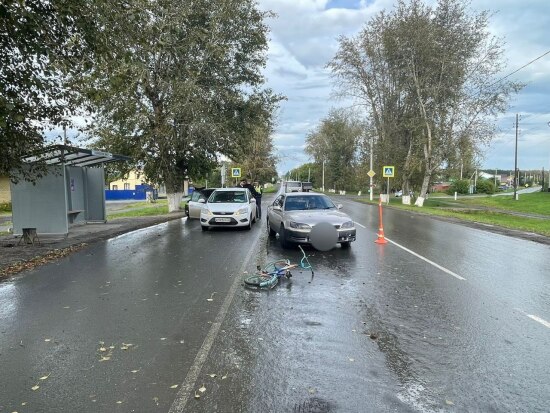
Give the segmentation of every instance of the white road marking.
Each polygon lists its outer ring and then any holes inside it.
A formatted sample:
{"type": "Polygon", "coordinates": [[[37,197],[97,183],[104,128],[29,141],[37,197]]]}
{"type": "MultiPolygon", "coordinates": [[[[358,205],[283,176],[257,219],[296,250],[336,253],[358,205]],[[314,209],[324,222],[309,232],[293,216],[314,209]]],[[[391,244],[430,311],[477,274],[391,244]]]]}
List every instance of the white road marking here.
{"type": "Polygon", "coordinates": [[[354,221],[355,225],[357,225],[364,229],[366,229],[366,226],[363,225],[359,223],[354,221]]]}
{"type": "Polygon", "coordinates": [[[548,328],[550,328],[550,322],[547,321],[535,315],[530,314],[526,314],[527,316],[528,317],[537,322],[538,322],[548,328]]]}
{"type": "MultiPolygon", "coordinates": [[[[223,322],[227,314],[237,289],[241,283],[240,277],[235,277],[234,281],[203,343],[196,356],[193,364],[190,368],[185,379],[180,387],[175,399],[170,408],[169,413],[180,413],[185,411],[185,407],[195,386],[202,368],[205,363],[223,322]]],[[[260,239],[261,232],[258,232],[258,235],[252,247],[245,258],[238,274],[243,274],[249,263],[260,239]]]]}
{"type": "Polygon", "coordinates": [[[463,281],[467,279],[438,264],[419,254],[395,242],[391,240],[386,237],[385,239],[389,242],[404,250],[417,257],[448,274],[458,279],[463,281]]]}
{"type": "Polygon", "coordinates": [[[524,315],[537,322],[548,328],[550,328],[550,322],[547,321],[535,315],[529,314],[519,308],[515,308],[515,309],[524,315]]]}

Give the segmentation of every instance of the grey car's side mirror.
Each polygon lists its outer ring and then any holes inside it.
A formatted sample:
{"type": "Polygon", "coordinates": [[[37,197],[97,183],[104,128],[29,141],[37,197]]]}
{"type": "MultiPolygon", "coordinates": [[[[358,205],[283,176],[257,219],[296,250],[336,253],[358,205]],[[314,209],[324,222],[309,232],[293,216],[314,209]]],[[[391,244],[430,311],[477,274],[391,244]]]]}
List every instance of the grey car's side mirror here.
{"type": "Polygon", "coordinates": [[[206,200],[201,198],[201,199],[198,200],[198,203],[206,203],[206,200]]]}
{"type": "Polygon", "coordinates": [[[342,210],[343,206],[342,204],[338,204],[337,203],[336,208],[340,210],[341,208],[342,210]]]}
{"type": "Polygon", "coordinates": [[[277,205],[273,205],[273,210],[280,211],[282,210],[281,206],[277,205]]]}

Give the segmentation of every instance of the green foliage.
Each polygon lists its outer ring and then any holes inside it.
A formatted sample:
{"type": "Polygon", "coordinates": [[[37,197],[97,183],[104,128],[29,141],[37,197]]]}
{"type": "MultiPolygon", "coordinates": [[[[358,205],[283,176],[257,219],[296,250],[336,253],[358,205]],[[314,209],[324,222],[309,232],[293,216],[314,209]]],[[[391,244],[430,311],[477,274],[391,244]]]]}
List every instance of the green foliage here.
{"type": "Polygon", "coordinates": [[[12,203],[10,202],[1,202],[0,205],[0,213],[7,212],[12,212],[12,203]]]}
{"type": "Polygon", "coordinates": [[[75,61],[84,56],[90,56],[94,50],[90,43],[94,29],[94,19],[90,18],[92,3],[84,0],[56,0],[44,1],[36,0],[18,1],[8,0],[0,3],[0,149],[0,175],[7,175],[13,178],[23,177],[31,180],[44,172],[44,164],[35,164],[31,167],[23,168],[20,158],[41,149],[45,143],[44,134],[46,125],[52,126],[67,122],[68,116],[76,107],[70,103],[71,90],[64,86],[64,77],[76,69],[75,61]]]}
{"type": "Polygon", "coordinates": [[[332,110],[316,129],[306,135],[306,152],[314,158],[315,164],[313,181],[318,185],[322,185],[323,161],[325,173],[325,188],[332,188],[338,190],[344,189],[349,190],[356,188],[356,169],[359,158],[359,144],[364,134],[364,124],[352,113],[342,110],[332,110]]]}
{"type": "Polygon", "coordinates": [[[103,28],[102,36],[110,46],[88,68],[73,78],[72,86],[78,87],[96,117],[88,132],[100,138],[94,144],[99,148],[132,156],[136,163],[127,167],[142,166],[146,176],[153,184],[165,184],[169,193],[181,191],[184,177],[202,177],[216,167],[219,155],[234,159],[243,154],[243,148],[250,148],[259,128],[270,131],[271,116],[280,98],[268,89],[262,89],[264,80],[260,71],[265,64],[267,45],[267,27],[263,20],[271,14],[259,10],[254,0],[197,0],[192,2],[176,0],[156,1],[132,0],[115,10],[117,2],[110,8],[106,6],[98,16],[98,25],[103,28]]]}
{"type": "Polygon", "coordinates": [[[467,194],[469,193],[470,185],[470,181],[468,180],[458,180],[454,182],[453,182],[447,191],[447,193],[452,195],[456,192],[459,194],[467,194]]]}
{"type": "Polygon", "coordinates": [[[380,167],[385,164],[396,165],[404,189],[410,184],[421,187],[420,196],[425,197],[432,175],[444,164],[456,170],[462,165],[468,167],[484,144],[494,135],[495,115],[506,110],[510,95],[520,89],[521,85],[510,81],[494,83],[494,79],[504,67],[502,42],[492,38],[488,28],[489,13],[469,10],[468,2],[460,0],[439,0],[434,4],[419,0],[399,0],[393,10],[380,12],[370,19],[359,34],[352,38],[341,37],[338,51],[328,66],[331,70],[342,94],[355,99],[367,112],[365,117],[371,120],[369,134],[375,133],[374,163],[380,167]]]}
{"type": "Polygon", "coordinates": [[[496,190],[495,186],[492,180],[481,179],[477,181],[476,186],[476,193],[494,194],[496,190]]]}

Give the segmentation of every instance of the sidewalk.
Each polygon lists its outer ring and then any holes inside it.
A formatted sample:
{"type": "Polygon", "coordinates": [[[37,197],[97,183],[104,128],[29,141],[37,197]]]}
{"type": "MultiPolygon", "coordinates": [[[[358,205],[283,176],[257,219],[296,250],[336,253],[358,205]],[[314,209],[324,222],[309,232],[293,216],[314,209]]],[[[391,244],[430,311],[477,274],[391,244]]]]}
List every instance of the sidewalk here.
{"type": "Polygon", "coordinates": [[[89,244],[114,237],[118,235],[172,220],[183,218],[186,214],[182,211],[165,215],[114,219],[105,223],[75,225],[70,228],[67,236],[46,236],[40,237],[40,245],[17,245],[20,238],[12,235],[0,236],[0,280],[17,273],[56,259],[89,244]]]}

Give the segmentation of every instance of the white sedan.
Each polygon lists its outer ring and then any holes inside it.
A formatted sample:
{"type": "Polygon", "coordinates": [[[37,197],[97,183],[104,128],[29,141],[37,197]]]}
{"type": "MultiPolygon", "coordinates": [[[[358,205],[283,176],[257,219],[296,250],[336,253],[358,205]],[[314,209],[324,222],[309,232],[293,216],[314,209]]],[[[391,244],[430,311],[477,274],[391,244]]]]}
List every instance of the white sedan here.
{"type": "Polygon", "coordinates": [[[202,230],[205,231],[213,227],[245,227],[251,230],[252,224],[256,222],[257,214],[256,200],[247,188],[221,188],[214,191],[210,196],[207,201],[202,201],[203,205],[200,214],[200,219],[202,230]]]}

